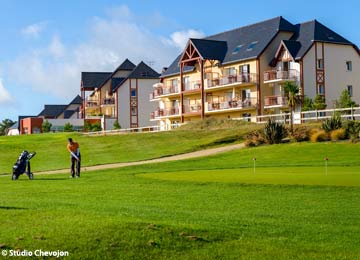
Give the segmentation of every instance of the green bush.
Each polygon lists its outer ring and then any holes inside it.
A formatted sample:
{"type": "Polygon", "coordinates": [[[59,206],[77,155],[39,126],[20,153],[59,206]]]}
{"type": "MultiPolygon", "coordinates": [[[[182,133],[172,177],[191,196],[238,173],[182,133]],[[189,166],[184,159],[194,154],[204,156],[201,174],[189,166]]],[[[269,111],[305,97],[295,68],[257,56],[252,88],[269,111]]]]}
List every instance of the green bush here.
{"type": "Polygon", "coordinates": [[[322,125],[322,129],[326,131],[328,133],[334,130],[339,129],[342,127],[342,121],[339,115],[334,114],[330,119],[326,119],[323,123],[322,125]]]}
{"type": "Polygon", "coordinates": [[[64,132],[73,132],[74,130],[72,125],[68,122],[68,124],[67,122],[64,126],[64,132]]]}
{"type": "Polygon", "coordinates": [[[278,123],[270,119],[269,119],[264,128],[264,138],[266,143],[270,144],[274,144],[281,143],[282,140],[285,136],[286,138],[287,133],[286,129],[284,125],[280,123],[278,123]]]}
{"type": "Polygon", "coordinates": [[[347,138],[348,138],[353,142],[359,139],[360,135],[360,121],[346,121],[344,124],[344,130],[345,128],[347,138]]]}
{"type": "Polygon", "coordinates": [[[113,125],[113,129],[117,130],[115,129],[121,129],[121,127],[118,121],[116,120],[113,125]]]}
{"type": "Polygon", "coordinates": [[[328,141],[329,139],[328,133],[324,130],[317,130],[319,131],[314,131],[311,135],[310,140],[313,142],[317,142],[328,141]]]}
{"type": "Polygon", "coordinates": [[[45,120],[42,125],[42,129],[43,133],[47,133],[51,131],[50,130],[52,126],[52,124],[47,120],[45,120]]]}
{"type": "Polygon", "coordinates": [[[95,131],[93,132],[97,131],[101,131],[102,130],[101,125],[101,123],[99,122],[92,124],[91,129],[91,131],[95,131]]]}

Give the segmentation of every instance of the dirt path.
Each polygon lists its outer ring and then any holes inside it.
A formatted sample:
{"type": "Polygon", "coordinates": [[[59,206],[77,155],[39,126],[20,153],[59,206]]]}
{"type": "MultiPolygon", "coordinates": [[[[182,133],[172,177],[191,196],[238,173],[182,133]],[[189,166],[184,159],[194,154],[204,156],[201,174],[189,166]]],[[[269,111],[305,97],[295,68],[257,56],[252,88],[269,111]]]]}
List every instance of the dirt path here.
{"type": "MultiPolygon", "coordinates": [[[[82,167],[82,172],[91,171],[107,169],[118,168],[129,166],[140,165],[144,164],[164,162],[180,160],[201,157],[208,156],[229,151],[243,148],[245,144],[233,144],[235,145],[230,145],[222,147],[214,148],[203,150],[182,154],[165,157],[160,158],[141,161],[133,162],[115,163],[102,165],[90,166],[82,167]]],[[[60,170],[56,170],[40,172],[35,172],[36,175],[41,174],[52,174],[69,173],[69,169],[62,169],[60,170]]]]}

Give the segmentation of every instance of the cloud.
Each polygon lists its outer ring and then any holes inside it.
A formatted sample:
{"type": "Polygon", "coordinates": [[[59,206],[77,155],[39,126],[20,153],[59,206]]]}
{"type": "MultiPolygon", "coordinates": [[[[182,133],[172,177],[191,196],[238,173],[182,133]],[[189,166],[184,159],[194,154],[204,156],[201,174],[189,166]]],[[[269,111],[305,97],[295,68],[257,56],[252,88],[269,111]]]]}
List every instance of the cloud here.
{"type": "Polygon", "coordinates": [[[189,30],[182,31],[178,31],[171,34],[170,39],[165,39],[165,42],[171,45],[176,47],[181,51],[184,49],[186,44],[190,37],[191,38],[201,38],[205,37],[205,34],[201,31],[196,30],[192,29],[187,29],[189,30]]]}
{"type": "Polygon", "coordinates": [[[9,93],[5,88],[2,81],[2,78],[0,78],[0,105],[11,103],[12,99],[9,93]]]}
{"type": "MultiPolygon", "coordinates": [[[[183,49],[189,37],[203,37],[204,33],[192,29],[175,32],[167,37],[151,32],[151,26],[143,21],[139,22],[136,15],[132,13],[127,6],[119,6],[108,11],[106,17],[94,17],[90,23],[88,30],[88,38],[75,45],[65,45],[58,34],[53,37],[46,47],[33,50],[18,57],[12,62],[9,70],[11,78],[25,86],[29,86],[35,91],[69,99],[73,98],[80,90],[81,71],[112,71],[123,61],[128,57],[135,65],[141,61],[153,64],[153,68],[160,72],[163,67],[169,65],[183,49]]],[[[159,14],[147,17],[152,20],[162,20],[167,19],[159,14]]]]}
{"type": "Polygon", "coordinates": [[[41,22],[29,25],[25,27],[21,30],[22,35],[29,37],[36,38],[39,36],[42,31],[46,28],[47,24],[47,22],[45,21],[43,22],[41,22]]]}

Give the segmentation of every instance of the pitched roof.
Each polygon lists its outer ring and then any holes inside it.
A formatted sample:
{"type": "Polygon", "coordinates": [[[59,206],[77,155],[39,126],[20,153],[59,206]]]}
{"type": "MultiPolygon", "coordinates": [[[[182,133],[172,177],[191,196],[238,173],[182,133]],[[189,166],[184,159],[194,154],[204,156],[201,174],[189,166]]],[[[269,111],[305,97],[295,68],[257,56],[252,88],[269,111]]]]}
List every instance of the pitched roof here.
{"type": "Polygon", "coordinates": [[[99,88],[104,81],[113,73],[111,72],[82,72],[81,76],[82,86],[85,88],[92,89],[99,88]]]}
{"type": "Polygon", "coordinates": [[[19,129],[19,124],[20,123],[16,122],[10,127],[8,128],[10,129],[19,129]]]}
{"type": "Polygon", "coordinates": [[[74,104],[82,104],[82,99],[78,94],[69,104],[69,105],[74,104]]]}
{"type": "Polygon", "coordinates": [[[296,59],[302,58],[307,52],[312,45],[315,41],[322,42],[333,43],[349,45],[355,45],[349,41],[330,29],[325,26],[316,20],[311,21],[295,25],[296,27],[296,32],[290,39],[290,40],[299,42],[301,46],[298,51],[296,59]]]}
{"type": "Polygon", "coordinates": [[[282,40],[281,44],[276,54],[275,55],[275,59],[279,58],[277,57],[280,53],[280,50],[285,47],[286,49],[290,54],[293,58],[294,60],[297,56],[297,54],[301,47],[301,43],[299,41],[283,40],[282,40]]]}
{"type": "Polygon", "coordinates": [[[67,105],[44,105],[44,109],[42,110],[38,116],[42,116],[46,118],[55,118],[63,112],[69,106],[67,105]]]}
{"type": "MultiPolygon", "coordinates": [[[[275,18],[250,25],[227,31],[214,35],[206,37],[201,40],[196,41],[204,52],[209,53],[205,56],[215,57],[213,52],[215,49],[220,50],[220,54],[218,54],[217,58],[223,58],[219,60],[224,64],[236,61],[249,59],[258,57],[264,50],[276,35],[280,31],[286,31],[295,32],[296,27],[282,17],[280,16],[275,18]],[[208,47],[211,51],[206,51],[206,48],[203,46],[207,41],[212,46],[208,47]],[[225,44],[222,42],[226,42],[227,48],[225,52],[225,44]],[[213,43],[217,41],[217,44],[213,43]]],[[[174,64],[175,62],[179,63],[181,55],[179,56],[160,77],[162,77],[180,73],[180,69],[178,65],[174,64]]],[[[193,41],[196,39],[190,39],[193,41]]]]}
{"type": "Polygon", "coordinates": [[[121,70],[128,70],[132,71],[136,66],[136,65],[132,63],[129,59],[127,59],[114,71],[121,70]]]}
{"type": "MultiPolygon", "coordinates": [[[[161,77],[169,76],[171,75],[175,75],[179,73],[180,72],[180,68],[179,64],[182,54],[181,54],[177,56],[177,57],[170,65],[161,75],[161,77]]],[[[192,66],[185,66],[184,68],[184,72],[189,72],[194,70],[194,67],[192,66]]]]}
{"type": "Polygon", "coordinates": [[[119,85],[120,85],[128,78],[121,77],[117,78],[117,77],[110,79],[112,80],[111,83],[112,91],[115,91],[119,85]]]}
{"type": "Polygon", "coordinates": [[[196,48],[203,59],[216,60],[223,61],[224,58],[227,51],[227,42],[225,41],[208,40],[204,39],[190,39],[189,42],[191,42],[195,47],[196,48]]]}
{"type": "Polygon", "coordinates": [[[153,78],[151,79],[155,79],[159,78],[160,74],[158,73],[142,61],[141,61],[131,73],[129,74],[128,78],[146,79],[153,78]]]}
{"type": "Polygon", "coordinates": [[[76,111],[77,113],[78,108],[77,110],[65,110],[64,113],[64,119],[69,119],[76,111]]]}

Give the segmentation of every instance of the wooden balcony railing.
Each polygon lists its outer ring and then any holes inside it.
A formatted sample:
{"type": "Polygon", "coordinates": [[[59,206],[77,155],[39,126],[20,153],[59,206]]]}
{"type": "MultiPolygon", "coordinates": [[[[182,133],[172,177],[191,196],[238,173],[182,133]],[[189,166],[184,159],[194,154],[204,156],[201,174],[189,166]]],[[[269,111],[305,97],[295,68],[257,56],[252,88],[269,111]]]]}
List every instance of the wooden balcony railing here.
{"type": "Polygon", "coordinates": [[[170,86],[163,87],[159,87],[155,88],[153,92],[151,93],[150,94],[150,100],[154,99],[161,96],[166,95],[177,93],[179,93],[179,89],[181,89],[176,85],[168,85],[170,86]]]}
{"type": "Polygon", "coordinates": [[[266,71],[264,73],[264,81],[281,80],[299,80],[299,71],[292,69],[291,69],[287,71],[276,70],[266,71]]]}
{"type": "Polygon", "coordinates": [[[242,100],[234,99],[226,101],[218,102],[207,102],[207,111],[214,111],[228,109],[236,109],[234,108],[240,109],[251,108],[255,108],[257,104],[256,105],[257,101],[256,98],[249,98],[242,100]]]}
{"type": "Polygon", "coordinates": [[[115,103],[115,98],[104,98],[102,104],[103,105],[114,105],[115,103]]]}
{"type": "Polygon", "coordinates": [[[264,106],[284,106],[288,104],[288,98],[284,96],[276,95],[278,96],[266,96],[264,101],[264,106]]]}
{"type": "Polygon", "coordinates": [[[213,87],[220,86],[237,83],[239,84],[252,83],[256,83],[257,81],[257,74],[253,73],[241,73],[243,74],[238,74],[225,76],[217,78],[209,79],[207,81],[207,87],[209,88],[213,87]]]}
{"type": "Polygon", "coordinates": [[[153,112],[151,112],[150,117],[152,119],[154,119],[158,117],[169,116],[179,115],[179,108],[173,108],[161,109],[159,108],[153,112]]]}

